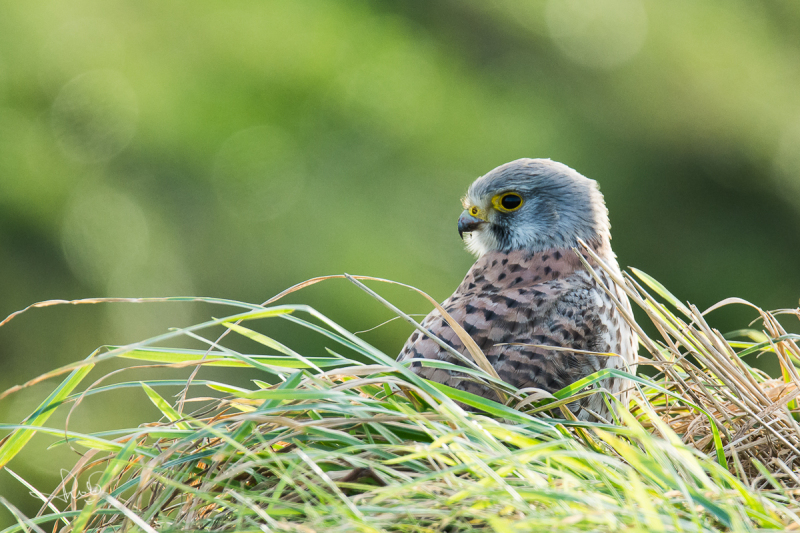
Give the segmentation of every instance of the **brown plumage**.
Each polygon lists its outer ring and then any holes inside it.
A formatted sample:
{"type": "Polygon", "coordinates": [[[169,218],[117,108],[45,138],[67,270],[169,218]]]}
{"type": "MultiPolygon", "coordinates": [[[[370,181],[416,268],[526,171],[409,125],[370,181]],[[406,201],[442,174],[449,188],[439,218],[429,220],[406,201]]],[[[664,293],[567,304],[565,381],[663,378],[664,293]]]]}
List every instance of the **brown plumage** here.
{"type": "MultiPolygon", "coordinates": [[[[596,184],[566,166],[547,160],[525,160],[507,164],[478,179],[470,188],[459,224],[459,231],[473,233],[468,246],[480,255],[455,293],[442,304],[445,309],[477,343],[501,378],[518,388],[536,388],[554,392],[602,368],[635,369],[636,337],[608,296],[587,271],[573,250],[579,238],[584,239],[607,265],[618,269],[609,241],[607,213],[596,184]],[[594,355],[529,346],[508,346],[508,342],[616,354],[620,357],[594,355]],[[507,194],[519,195],[522,205],[517,207],[517,198],[504,202],[514,209],[506,210],[497,198],[507,194]]],[[[491,389],[470,379],[466,374],[424,366],[424,359],[437,359],[464,366],[424,334],[414,332],[397,358],[401,361],[412,359],[412,369],[422,377],[495,400],[497,396],[491,389]]],[[[455,349],[469,357],[464,345],[435,309],[421,324],[455,349]]],[[[599,393],[572,407],[581,419],[594,419],[584,407],[608,419],[609,414],[599,393]]],[[[600,269],[595,268],[601,280],[629,310],[627,296],[600,269]]],[[[608,379],[602,385],[614,394],[627,387],[627,380],[608,379]]]]}

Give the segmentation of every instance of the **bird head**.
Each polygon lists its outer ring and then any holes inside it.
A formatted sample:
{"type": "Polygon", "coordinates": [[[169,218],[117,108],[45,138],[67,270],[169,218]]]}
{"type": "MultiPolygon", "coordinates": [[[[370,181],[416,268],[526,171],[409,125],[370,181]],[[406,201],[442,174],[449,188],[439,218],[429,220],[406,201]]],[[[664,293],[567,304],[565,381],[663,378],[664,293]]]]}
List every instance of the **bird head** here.
{"type": "Polygon", "coordinates": [[[546,159],[519,159],[496,168],[473,182],[462,202],[464,209],[458,220],[458,230],[470,252],[479,257],[490,251],[510,252],[516,250],[526,250],[534,253],[557,248],[568,248],[578,245],[578,239],[598,245],[605,244],[610,240],[610,226],[606,207],[596,182],[583,176],[566,165],[546,159]]]}

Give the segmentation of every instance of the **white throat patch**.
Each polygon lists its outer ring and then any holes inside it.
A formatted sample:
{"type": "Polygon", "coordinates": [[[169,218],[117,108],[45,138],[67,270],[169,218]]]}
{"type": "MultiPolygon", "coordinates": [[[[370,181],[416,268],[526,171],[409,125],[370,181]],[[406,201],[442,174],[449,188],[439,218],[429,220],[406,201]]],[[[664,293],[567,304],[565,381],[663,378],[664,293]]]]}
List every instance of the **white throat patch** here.
{"type": "Polygon", "coordinates": [[[488,224],[484,224],[475,231],[465,234],[464,239],[467,251],[479,258],[488,252],[498,249],[499,244],[492,231],[491,232],[488,224]]]}

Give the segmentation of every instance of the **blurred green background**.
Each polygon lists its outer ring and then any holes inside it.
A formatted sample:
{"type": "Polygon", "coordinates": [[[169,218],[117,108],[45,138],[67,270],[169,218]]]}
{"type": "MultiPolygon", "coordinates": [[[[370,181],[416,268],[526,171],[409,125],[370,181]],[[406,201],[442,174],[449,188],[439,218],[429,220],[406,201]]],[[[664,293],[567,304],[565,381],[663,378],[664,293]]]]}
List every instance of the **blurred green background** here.
{"type": "MultiPolygon", "coordinates": [[[[418,1],[69,2],[0,2],[0,316],[39,300],[108,296],[204,295],[259,302],[308,277],[345,272],[383,277],[417,286],[440,300],[450,295],[472,262],[456,235],[459,199],[473,179],[498,165],[522,157],[550,157],[600,182],[610,210],[614,247],[622,266],[637,266],[701,308],[735,295],[767,308],[796,307],[800,289],[800,3],[793,1],[498,0],[418,1]]],[[[0,329],[0,390],[85,356],[100,345],[128,343],[229,311],[202,304],[104,305],[33,310],[0,329]]],[[[309,303],[353,330],[372,328],[391,315],[346,281],[331,281],[294,295],[290,301],[309,303]]],[[[81,431],[112,427],[125,415],[142,422],[159,416],[140,391],[115,401],[87,399],[72,416],[70,428],[81,431]]],[[[36,441],[10,466],[43,489],[55,485],[58,469],[79,457],[64,447],[42,457],[47,440],[36,441]]],[[[54,387],[51,381],[0,401],[0,422],[17,423],[54,387]]],[[[391,355],[398,352],[410,328],[395,322],[363,335],[391,355]]],[[[378,285],[378,290],[408,312],[425,313],[430,306],[409,291],[378,285]]],[[[317,355],[324,343],[277,326],[270,332],[289,345],[317,355]]],[[[710,319],[722,331],[744,327],[755,313],[723,309],[710,319]]],[[[0,471],[0,493],[24,503],[25,488],[0,471]]]]}

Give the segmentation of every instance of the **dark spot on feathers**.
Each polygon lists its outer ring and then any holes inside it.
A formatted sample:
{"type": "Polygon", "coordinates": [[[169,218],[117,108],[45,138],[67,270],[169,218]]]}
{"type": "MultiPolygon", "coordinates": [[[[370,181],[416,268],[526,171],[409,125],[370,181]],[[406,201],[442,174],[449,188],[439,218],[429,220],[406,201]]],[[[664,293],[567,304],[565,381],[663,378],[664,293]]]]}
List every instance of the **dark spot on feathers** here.
{"type": "Polygon", "coordinates": [[[547,274],[549,274],[551,272],[551,268],[548,266],[547,265],[544,269],[544,273],[547,274]]]}
{"type": "Polygon", "coordinates": [[[553,255],[556,260],[560,260],[562,256],[562,255],[559,251],[555,251],[553,255]]]}
{"type": "Polygon", "coordinates": [[[476,284],[472,282],[471,281],[468,285],[468,290],[474,289],[476,286],[476,284]]]}
{"type": "Polygon", "coordinates": [[[416,360],[418,361],[412,361],[412,367],[417,368],[421,368],[422,366],[421,361],[416,360]]]}
{"type": "Polygon", "coordinates": [[[502,280],[506,277],[506,273],[502,273],[498,276],[498,280],[502,280]]]}
{"type": "Polygon", "coordinates": [[[492,320],[496,315],[496,314],[493,310],[489,309],[485,309],[483,312],[484,316],[484,318],[488,321],[492,320]]]}
{"type": "MultiPolygon", "coordinates": [[[[440,336],[441,340],[446,344],[452,348],[457,349],[456,343],[460,344],[460,340],[453,341],[448,338],[440,336]]],[[[447,354],[446,350],[438,346],[437,345],[438,350],[439,358],[446,357],[450,357],[447,354]]]]}
{"type": "Polygon", "coordinates": [[[416,340],[419,338],[419,332],[417,332],[415,331],[411,336],[410,340],[411,340],[412,343],[417,341],[416,340]]]}
{"type": "Polygon", "coordinates": [[[503,300],[506,306],[510,309],[512,309],[520,305],[521,302],[518,301],[512,298],[507,297],[503,297],[503,300]]]}
{"type": "Polygon", "coordinates": [[[468,304],[465,306],[465,310],[467,314],[471,314],[475,312],[477,309],[476,307],[470,304],[468,304]]]}
{"type": "Polygon", "coordinates": [[[541,257],[542,261],[547,261],[549,259],[549,255],[545,254],[541,257]]]}
{"type": "Polygon", "coordinates": [[[516,284],[517,284],[523,281],[523,277],[520,276],[516,278],[513,283],[516,284]]]}
{"type": "Polygon", "coordinates": [[[504,258],[501,263],[504,267],[508,262],[508,258],[504,258]]]}

